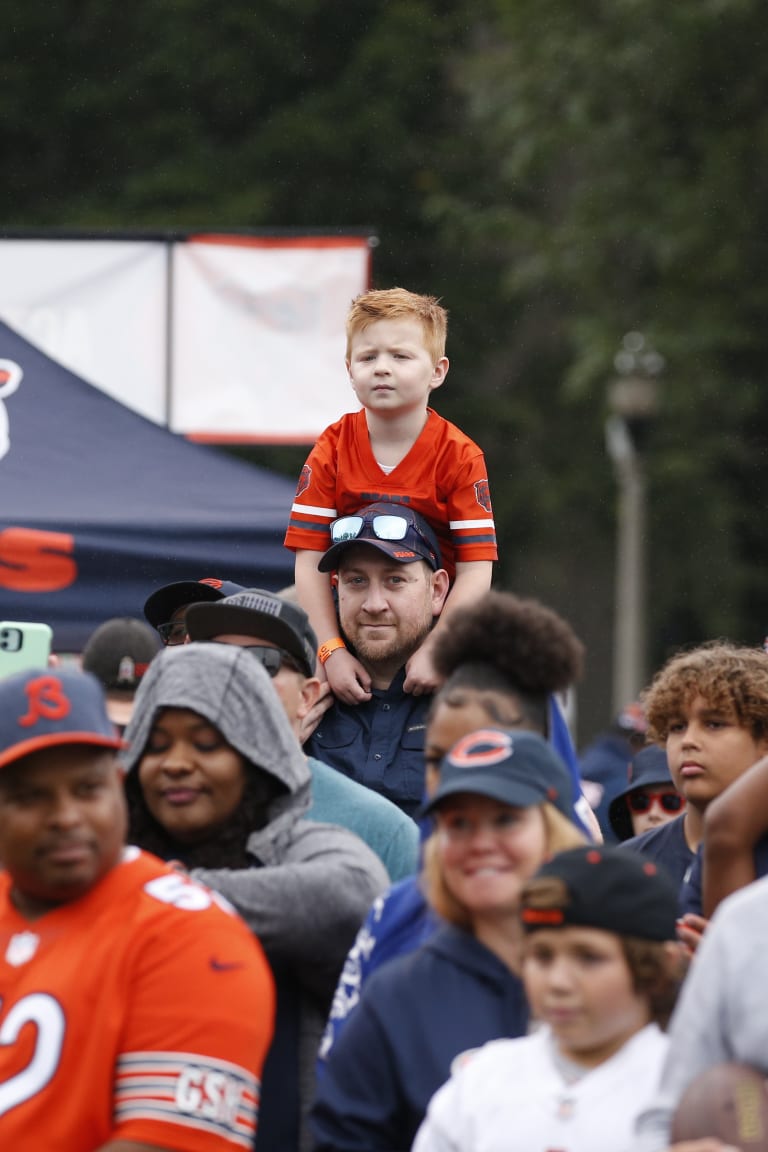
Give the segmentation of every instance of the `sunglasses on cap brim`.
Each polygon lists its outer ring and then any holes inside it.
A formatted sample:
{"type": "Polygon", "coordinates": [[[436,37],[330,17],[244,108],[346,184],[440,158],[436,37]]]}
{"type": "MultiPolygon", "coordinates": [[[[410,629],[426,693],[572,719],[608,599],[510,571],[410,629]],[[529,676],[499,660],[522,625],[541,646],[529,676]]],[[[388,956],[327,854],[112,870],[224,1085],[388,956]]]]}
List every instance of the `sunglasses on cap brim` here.
{"type": "Polygon", "coordinates": [[[333,544],[345,543],[359,538],[367,526],[378,540],[393,542],[403,541],[410,530],[414,531],[428,548],[430,555],[435,555],[433,546],[414,519],[405,515],[376,513],[371,515],[358,514],[341,517],[332,522],[330,526],[331,539],[333,544]]]}

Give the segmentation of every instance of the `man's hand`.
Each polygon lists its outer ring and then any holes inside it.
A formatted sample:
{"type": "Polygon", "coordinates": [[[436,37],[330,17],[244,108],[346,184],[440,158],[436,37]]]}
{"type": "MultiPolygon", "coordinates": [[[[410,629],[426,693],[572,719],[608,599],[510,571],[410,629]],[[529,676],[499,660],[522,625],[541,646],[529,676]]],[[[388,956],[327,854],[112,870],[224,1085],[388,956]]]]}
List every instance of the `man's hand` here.
{"type": "Polygon", "coordinates": [[[352,705],[371,699],[371,677],[360,662],[345,648],[336,648],[325,661],[324,670],[329,686],[334,696],[346,703],[352,705]]]}

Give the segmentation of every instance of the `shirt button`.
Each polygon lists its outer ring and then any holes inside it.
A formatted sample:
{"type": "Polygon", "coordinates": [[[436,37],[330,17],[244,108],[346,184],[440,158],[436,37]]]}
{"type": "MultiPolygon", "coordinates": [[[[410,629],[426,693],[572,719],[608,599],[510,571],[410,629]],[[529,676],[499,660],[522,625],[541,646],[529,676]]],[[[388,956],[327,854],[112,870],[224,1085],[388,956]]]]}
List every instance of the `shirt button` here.
{"type": "Polygon", "coordinates": [[[386,704],[383,704],[382,710],[387,711],[389,711],[391,707],[388,703],[384,703],[386,704]]]}
{"type": "Polygon", "coordinates": [[[376,762],[382,759],[382,754],[378,753],[374,754],[373,758],[376,762]]]}

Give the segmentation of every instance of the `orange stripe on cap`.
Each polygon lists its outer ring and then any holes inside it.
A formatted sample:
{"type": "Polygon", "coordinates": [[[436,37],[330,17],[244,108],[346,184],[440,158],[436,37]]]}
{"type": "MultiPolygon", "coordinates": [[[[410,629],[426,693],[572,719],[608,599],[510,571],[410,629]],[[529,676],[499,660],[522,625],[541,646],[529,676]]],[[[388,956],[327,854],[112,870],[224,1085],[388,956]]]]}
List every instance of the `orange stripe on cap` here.
{"type": "Polygon", "coordinates": [[[524,923],[534,925],[563,925],[565,917],[562,909],[541,909],[523,908],[521,912],[521,917],[524,923]]]}
{"type": "Polygon", "coordinates": [[[112,737],[92,733],[87,731],[81,732],[55,732],[25,740],[14,744],[0,754],[0,769],[36,751],[61,745],[68,745],[75,744],[102,747],[107,749],[120,750],[128,747],[127,743],[116,734],[112,737]]]}

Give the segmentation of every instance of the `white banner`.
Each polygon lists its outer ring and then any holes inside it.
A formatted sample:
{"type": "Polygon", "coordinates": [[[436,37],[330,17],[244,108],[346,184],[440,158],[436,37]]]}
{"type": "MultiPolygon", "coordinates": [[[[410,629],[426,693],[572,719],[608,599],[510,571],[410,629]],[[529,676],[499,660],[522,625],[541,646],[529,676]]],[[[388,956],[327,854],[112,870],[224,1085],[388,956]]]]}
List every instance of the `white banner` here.
{"type": "Polygon", "coordinates": [[[173,357],[171,428],[199,438],[311,443],[325,426],[358,406],[345,369],[345,318],[352,298],[367,287],[369,252],[366,238],[324,239],[226,238],[194,241],[175,246],[173,270],[174,327],[178,334],[173,357]]]}
{"type": "Polygon", "coordinates": [[[161,243],[133,241],[69,240],[0,240],[0,319],[55,360],[132,409],[160,424],[166,421],[167,270],[167,246],[161,243]]]}
{"type": "Polygon", "coordinates": [[[370,244],[366,236],[245,237],[197,236],[188,240],[0,239],[0,318],[47,354],[138,413],[195,439],[225,442],[312,443],[325,426],[358,406],[344,369],[345,318],[351,300],[369,285],[370,244]]]}

